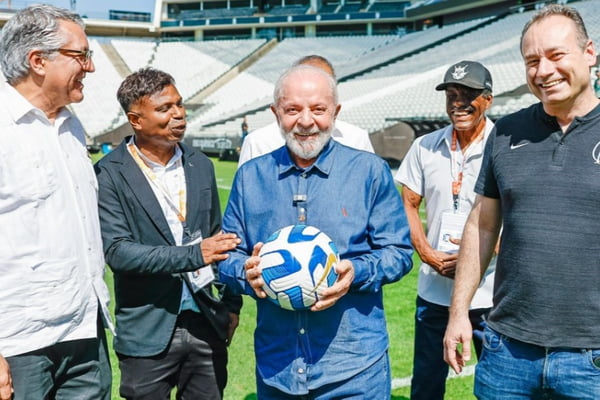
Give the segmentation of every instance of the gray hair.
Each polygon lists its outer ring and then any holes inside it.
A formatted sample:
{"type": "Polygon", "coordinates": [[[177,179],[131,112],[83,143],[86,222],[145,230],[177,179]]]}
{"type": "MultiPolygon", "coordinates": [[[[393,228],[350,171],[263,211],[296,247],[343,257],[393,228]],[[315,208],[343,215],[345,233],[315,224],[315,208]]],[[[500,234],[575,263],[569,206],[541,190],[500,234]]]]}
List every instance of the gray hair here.
{"type": "Polygon", "coordinates": [[[60,20],[71,21],[84,28],[84,22],[80,16],[66,9],[44,4],[36,4],[28,7],[20,11],[10,18],[3,27],[0,36],[0,64],[9,84],[14,85],[27,76],[30,68],[28,56],[32,50],[37,50],[49,56],[53,50],[60,48],[65,44],[66,40],[59,32],[59,24],[60,20]]]}
{"type": "Polygon", "coordinates": [[[283,85],[290,75],[299,72],[303,71],[308,72],[314,72],[321,75],[325,77],[330,87],[332,97],[333,97],[334,104],[338,105],[338,93],[335,78],[330,75],[322,69],[311,65],[305,64],[293,66],[287,70],[280,76],[275,85],[274,92],[274,100],[273,105],[277,106],[283,94],[283,85]]]}
{"type": "Polygon", "coordinates": [[[292,66],[307,65],[311,65],[322,69],[327,72],[331,71],[330,72],[333,77],[337,82],[337,76],[336,78],[335,70],[333,66],[329,60],[322,56],[314,54],[302,57],[294,62],[292,66]]]}
{"type": "Polygon", "coordinates": [[[520,42],[520,48],[522,53],[522,48],[524,36],[533,24],[551,16],[563,16],[572,20],[576,28],[577,41],[581,49],[584,49],[588,42],[589,38],[583,19],[576,9],[565,5],[555,4],[551,4],[544,7],[532,16],[532,18],[527,22],[522,31],[520,42]]]}
{"type": "Polygon", "coordinates": [[[151,96],[162,91],[166,87],[170,85],[175,86],[175,80],[171,75],[163,71],[151,68],[144,68],[127,76],[120,86],[117,92],[117,98],[121,106],[126,113],[130,111],[131,106],[146,96],[151,96]]]}

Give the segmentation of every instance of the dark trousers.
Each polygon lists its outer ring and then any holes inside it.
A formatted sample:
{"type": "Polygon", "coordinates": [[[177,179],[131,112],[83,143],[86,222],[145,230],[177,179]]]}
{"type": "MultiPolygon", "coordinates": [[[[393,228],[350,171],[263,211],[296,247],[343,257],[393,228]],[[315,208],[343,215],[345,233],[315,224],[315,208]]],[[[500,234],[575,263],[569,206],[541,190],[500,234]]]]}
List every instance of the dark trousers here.
{"type": "MultiPolygon", "coordinates": [[[[411,400],[443,400],[445,391],[445,385],[448,372],[448,366],[443,359],[443,339],[449,316],[449,308],[447,307],[428,302],[418,296],[416,303],[417,307],[415,317],[415,331],[413,373],[411,384],[411,400]]],[[[473,342],[478,358],[481,353],[482,345],[482,333],[485,326],[485,318],[490,309],[476,309],[469,312],[469,316],[473,329],[473,342]]]]}
{"type": "Polygon", "coordinates": [[[118,354],[121,373],[120,395],[129,400],[169,400],[172,388],[177,387],[177,399],[190,400],[221,399],[227,380],[227,350],[226,343],[219,339],[207,319],[200,314],[189,311],[183,311],[178,318],[173,336],[166,350],[156,356],[148,357],[132,357],[118,354]]]}
{"type": "Polygon", "coordinates": [[[98,332],[98,338],[76,340],[58,343],[54,345],[27,353],[6,358],[11,370],[14,392],[13,400],[74,400],[110,400],[112,376],[110,366],[104,329],[99,321],[98,332]]]}

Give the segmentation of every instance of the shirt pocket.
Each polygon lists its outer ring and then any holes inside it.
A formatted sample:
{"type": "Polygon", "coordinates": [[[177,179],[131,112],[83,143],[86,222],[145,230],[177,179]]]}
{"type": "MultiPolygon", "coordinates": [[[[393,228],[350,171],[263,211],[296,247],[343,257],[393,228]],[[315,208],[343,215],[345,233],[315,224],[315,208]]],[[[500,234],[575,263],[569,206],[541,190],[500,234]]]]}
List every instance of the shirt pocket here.
{"type": "Polygon", "coordinates": [[[25,152],[20,150],[12,151],[0,150],[0,209],[12,204],[26,203],[32,201],[37,201],[46,199],[55,192],[58,186],[58,179],[53,165],[50,161],[47,155],[43,152],[25,152]]]}
{"type": "Polygon", "coordinates": [[[91,282],[85,280],[77,266],[82,264],[76,258],[62,260],[50,260],[30,267],[26,278],[28,295],[26,301],[29,317],[33,325],[39,324],[40,328],[45,327],[62,325],[66,321],[76,324],[81,320],[87,298],[91,297],[91,282]]]}
{"type": "Polygon", "coordinates": [[[3,335],[7,337],[23,335],[24,336],[43,329],[48,329],[52,333],[52,327],[80,320],[80,316],[85,292],[81,289],[88,285],[78,278],[76,268],[78,261],[75,258],[63,261],[51,261],[37,262],[33,259],[4,260],[1,269],[3,279],[0,285],[3,300],[2,315],[3,320],[13,322],[9,324],[4,324],[0,329],[0,339],[3,335]]]}

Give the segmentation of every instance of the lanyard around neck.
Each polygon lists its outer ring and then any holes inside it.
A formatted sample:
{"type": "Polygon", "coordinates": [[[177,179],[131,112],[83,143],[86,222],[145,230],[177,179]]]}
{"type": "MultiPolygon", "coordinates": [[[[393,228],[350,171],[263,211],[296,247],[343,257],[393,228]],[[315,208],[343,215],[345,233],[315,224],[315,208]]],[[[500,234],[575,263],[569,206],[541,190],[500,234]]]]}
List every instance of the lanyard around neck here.
{"type": "MultiPolygon", "coordinates": [[[[160,190],[168,204],[176,214],[178,219],[181,223],[185,223],[185,218],[187,210],[186,187],[183,175],[179,186],[178,195],[179,199],[178,206],[174,202],[169,191],[159,180],[157,176],[154,173],[142,159],[137,148],[133,143],[129,143],[127,147],[129,152],[141,170],[156,187],[160,190]]],[[[176,162],[177,169],[183,165],[180,157],[176,162]]]]}
{"type": "MultiPolygon", "coordinates": [[[[456,130],[453,129],[452,134],[452,138],[450,151],[451,155],[451,164],[452,186],[453,207],[455,212],[457,212],[459,208],[459,195],[462,187],[463,179],[463,173],[465,162],[467,158],[466,151],[462,156],[462,160],[459,166],[458,157],[458,152],[463,150],[458,150],[458,142],[456,130]]],[[[470,144],[469,147],[479,142],[483,139],[483,135],[484,131],[482,130],[474,139],[470,144]]]]}

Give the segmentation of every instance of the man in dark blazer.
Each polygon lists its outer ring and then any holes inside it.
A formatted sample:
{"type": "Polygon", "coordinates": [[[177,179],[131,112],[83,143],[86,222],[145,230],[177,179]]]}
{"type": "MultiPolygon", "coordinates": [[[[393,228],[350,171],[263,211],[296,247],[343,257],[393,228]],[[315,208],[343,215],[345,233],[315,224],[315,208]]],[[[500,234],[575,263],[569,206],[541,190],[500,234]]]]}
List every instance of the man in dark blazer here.
{"type": "Polygon", "coordinates": [[[228,295],[227,288],[215,281],[211,264],[228,258],[227,252],[235,248],[240,241],[235,235],[221,233],[221,215],[213,165],[207,157],[181,143],[186,125],[182,99],[170,74],[148,68],[131,74],[121,84],[117,96],[135,133],[134,137],[128,137],[113,151],[95,165],[99,186],[99,207],[105,258],[114,273],[117,331],[114,343],[121,371],[120,395],[128,399],[168,399],[172,388],[177,385],[178,398],[205,399],[221,399],[226,382],[227,345],[237,325],[242,298],[228,295]]]}

